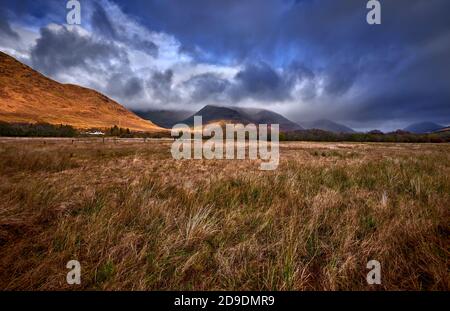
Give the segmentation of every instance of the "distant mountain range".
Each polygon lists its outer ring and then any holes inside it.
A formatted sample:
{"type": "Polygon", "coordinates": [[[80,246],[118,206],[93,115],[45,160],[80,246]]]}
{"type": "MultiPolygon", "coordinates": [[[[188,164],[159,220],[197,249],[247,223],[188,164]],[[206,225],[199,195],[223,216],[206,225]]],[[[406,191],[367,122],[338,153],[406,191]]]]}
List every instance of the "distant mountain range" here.
{"type": "Polygon", "coordinates": [[[194,125],[194,116],[202,116],[202,121],[204,125],[217,122],[218,123],[240,123],[245,125],[250,123],[259,124],[280,124],[280,131],[288,131],[303,130],[301,126],[279,114],[265,109],[249,108],[227,107],[208,105],[196,112],[180,111],[157,111],[159,110],[145,112],[135,111],[135,113],[146,119],[150,120],[156,124],[167,127],[171,127],[178,123],[183,123],[189,125],[194,125]]]}
{"type": "Polygon", "coordinates": [[[137,131],[154,132],[167,131],[147,120],[142,119],[119,104],[99,92],[86,88],[69,84],[62,84],[50,79],[6,54],[0,51],[0,121],[12,123],[31,123],[44,122],[54,124],[62,124],[71,125],[77,128],[108,128],[115,125],[137,131]]]}
{"type": "Polygon", "coordinates": [[[251,123],[258,124],[280,124],[280,131],[287,131],[302,130],[303,128],[299,125],[276,113],[268,110],[252,108],[235,108],[207,105],[197,112],[181,122],[190,125],[194,125],[194,116],[202,116],[202,120],[203,124],[218,122],[238,123],[247,124],[251,123]]]}
{"type": "Polygon", "coordinates": [[[435,133],[439,133],[450,132],[450,126],[448,126],[443,128],[442,128],[436,131],[435,133]]]}
{"type": "Polygon", "coordinates": [[[180,110],[150,110],[146,111],[134,110],[133,112],[137,115],[144,119],[149,120],[155,124],[162,127],[167,128],[172,128],[176,124],[181,122],[190,116],[194,113],[194,111],[180,110]]]}
{"type": "Polygon", "coordinates": [[[318,129],[338,133],[354,133],[354,130],[344,125],[328,120],[320,120],[309,122],[305,122],[297,123],[290,120],[279,114],[266,109],[252,108],[228,107],[217,106],[211,105],[207,105],[197,112],[181,111],[158,110],[142,112],[137,110],[135,113],[144,118],[150,120],[156,124],[165,127],[171,127],[177,123],[184,123],[192,126],[194,121],[194,116],[202,116],[204,124],[215,122],[224,122],[248,124],[248,123],[261,124],[280,124],[280,131],[295,131],[307,129],[318,129]]]}
{"type": "Polygon", "coordinates": [[[329,120],[323,119],[322,120],[318,120],[310,122],[301,122],[302,125],[307,129],[318,129],[331,132],[338,133],[355,133],[355,131],[349,127],[329,120]]]}
{"type": "Polygon", "coordinates": [[[444,129],[444,126],[431,122],[419,122],[421,123],[416,123],[412,124],[402,130],[412,133],[419,134],[423,134],[436,132],[441,130],[444,129]]]}

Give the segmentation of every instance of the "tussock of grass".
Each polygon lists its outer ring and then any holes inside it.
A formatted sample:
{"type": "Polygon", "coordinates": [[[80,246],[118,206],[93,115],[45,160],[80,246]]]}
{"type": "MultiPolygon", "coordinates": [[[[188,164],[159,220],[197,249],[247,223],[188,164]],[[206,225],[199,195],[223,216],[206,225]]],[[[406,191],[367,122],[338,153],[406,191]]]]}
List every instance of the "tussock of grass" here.
{"type": "Polygon", "coordinates": [[[175,161],[170,158],[169,143],[125,144],[86,146],[62,143],[43,146],[39,144],[26,146],[11,143],[0,145],[1,171],[0,203],[0,289],[72,289],[65,281],[65,263],[72,259],[80,260],[82,267],[82,284],[76,289],[155,289],[304,290],[351,290],[374,289],[366,283],[366,263],[373,258],[382,263],[382,285],[374,288],[391,290],[406,289],[426,290],[450,289],[448,267],[450,180],[449,145],[408,145],[346,144],[345,149],[335,144],[282,143],[280,168],[272,172],[259,172],[257,163],[250,161],[175,161]],[[13,160],[12,154],[29,155],[31,164],[25,159],[13,160]],[[13,164],[5,166],[3,160],[13,164]]]}
{"type": "Polygon", "coordinates": [[[0,151],[0,156],[1,160],[0,165],[0,170],[4,173],[15,173],[21,171],[25,171],[36,172],[40,171],[51,172],[58,172],[77,167],[77,163],[72,158],[73,154],[64,150],[47,150],[46,148],[34,150],[26,147],[21,149],[13,148],[9,148],[0,151]]]}

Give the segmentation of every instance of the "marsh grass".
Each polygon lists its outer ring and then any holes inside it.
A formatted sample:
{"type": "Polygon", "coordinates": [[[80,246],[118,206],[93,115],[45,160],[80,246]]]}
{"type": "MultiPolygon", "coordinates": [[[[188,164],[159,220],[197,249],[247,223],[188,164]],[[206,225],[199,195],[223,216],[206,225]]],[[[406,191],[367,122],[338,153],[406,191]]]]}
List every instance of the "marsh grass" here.
{"type": "Polygon", "coordinates": [[[286,143],[281,145],[281,163],[279,169],[271,172],[260,172],[255,161],[174,161],[170,155],[170,143],[163,142],[78,145],[63,141],[49,145],[34,141],[24,145],[9,141],[0,144],[0,254],[0,289],[41,289],[222,290],[396,290],[403,289],[426,290],[449,289],[450,152],[449,145],[329,144],[286,143]],[[78,259],[82,266],[82,285],[73,287],[65,283],[66,261],[78,259]],[[366,263],[373,258],[382,263],[382,285],[375,287],[366,284],[366,263]]]}

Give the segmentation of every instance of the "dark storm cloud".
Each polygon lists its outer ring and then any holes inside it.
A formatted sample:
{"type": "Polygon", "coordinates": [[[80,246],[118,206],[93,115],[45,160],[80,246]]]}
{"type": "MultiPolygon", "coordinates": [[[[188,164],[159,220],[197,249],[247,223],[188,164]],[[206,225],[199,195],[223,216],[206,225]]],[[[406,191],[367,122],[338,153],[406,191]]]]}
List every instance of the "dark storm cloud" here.
{"type": "Polygon", "coordinates": [[[237,73],[234,79],[236,84],[231,92],[231,96],[236,100],[247,98],[251,98],[264,101],[283,101],[289,99],[292,88],[294,84],[294,80],[288,75],[280,74],[267,64],[263,62],[256,63],[251,63],[246,65],[244,69],[237,73]]]}
{"type": "Polygon", "coordinates": [[[266,63],[262,62],[257,62],[253,63],[248,63],[231,79],[225,79],[212,72],[193,76],[182,85],[192,90],[191,95],[191,99],[194,103],[209,100],[225,103],[234,104],[242,100],[251,99],[261,102],[284,101],[292,99],[291,95],[294,85],[297,80],[312,79],[315,75],[305,67],[298,65],[292,67],[289,72],[279,72],[266,63]]]}
{"type": "Polygon", "coordinates": [[[309,101],[313,99],[317,96],[318,85],[318,81],[316,78],[316,74],[309,68],[305,64],[295,61],[287,68],[286,74],[290,75],[292,80],[292,78],[295,79],[301,84],[298,86],[299,92],[298,96],[299,96],[301,100],[305,101],[309,101]]]}
{"type": "Polygon", "coordinates": [[[118,47],[112,42],[97,40],[87,35],[83,35],[76,31],[70,31],[65,25],[57,28],[45,27],[40,30],[40,36],[31,52],[31,59],[33,67],[42,72],[50,75],[70,69],[75,68],[82,68],[88,70],[109,70],[113,62],[117,62],[118,60],[124,64],[128,63],[127,55],[125,51],[118,47]]]}
{"type": "Polygon", "coordinates": [[[217,56],[217,61],[224,57],[231,56],[245,59],[256,56],[269,63],[286,60],[290,62],[306,53],[315,58],[320,63],[327,62],[326,56],[331,62],[336,58],[351,60],[358,60],[364,57],[367,52],[382,55],[392,48],[415,46],[446,33],[449,28],[449,20],[446,12],[450,11],[450,2],[446,0],[410,0],[382,1],[382,25],[371,26],[366,23],[366,1],[356,0],[337,1],[333,0],[311,1],[270,0],[264,1],[256,0],[242,1],[238,0],[222,1],[196,0],[186,1],[180,0],[158,1],[147,0],[117,1],[129,11],[142,16],[142,20],[152,28],[174,34],[181,42],[186,50],[196,50],[197,46],[217,56]]]}
{"type": "Polygon", "coordinates": [[[383,120],[390,119],[417,120],[424,118],[433,120],[442,119],[450,120],[449,107],[450,99],[447,85],[450,80],[450,71],[442,68],[450,68],[447,55],[450,55],[450,23],[446,14],[450,9],[450,2],[441,0],[419,1],[382,1],[382,25],[370,26],[364,22],[366,12],[365,7],[354,1],[329,1],[305,2],[298,5],[298,9],[290,11],[284,29],[281,41],[289,41],[293,44],[302,44],[308,47],[304,53],[318,60],[311,62],[322,67],[325,77],[325,92],[329,95],[334,95],[336,101],[349,100],[336,107],[333,99],[329,99],[330,114],[326,117],[333,118],[337,113],[342,119],[359,120],[383,120]],[[339,98],[354,85],[365,88],[364,94],[358,98],[339,98]]]}
{"type": "Polygon", "coordinates": [[[293,61],[288,68],[290,74],[292,74],[301,80],[310,80],[315,78],[315,75],[313,71],[304,64],[297,61],[293,61]]]}
{"type": "Polygon", "coordinates": [[[412,92],[403,94],[394,93],[377,96],[366,101],[360,105],[356,105],[349,111],[347,111],[346,117],[360,121],[370,121],[375,120],[379,121],[386,120],[406,120],[412,122],[427,120],[432,120],[436,122],[441,122],[445,123],[449,121],[450,111],[450,107],[448,99],[450,99],[450,94],[445,94],[446,99],[441,95],[436,95],[433,93],[412,92]],[[389,111],[386,107],[385,102],[390,103],[398,103],[389,107],[389,111]],[[411,115],[410,110],[414,110],[414,115],[411,115]]]}
{"type": "Polygon", "coordinates": [[[106,92],[112,96],[122,99],[126,98],[131,99],[136,97],[141,96],[144,88],[144,81],[138,77],[134,76],[128,78],[121,73],[116,73],[110,77],[108,83],[106,87],[106,92]]]}
{"type": "Polygon", "coordinates": [[[213,73],[207,73],[194,76],[182,84],[193,90],[191,94],[191,100],[194,102],[201,102],[207,100],[215,100],[221,102],[226,102],[232,104],[247,99],[257,100],[262,102],[277,101],[284,101],[290,99],[292,90],[297,77],[305,74],[300,71],[296,72],[294,71],[290,74],[279,73],[269,65],[263,62],[258,62],[254,63],[248,63],[230,80],[224,79],[213,73]]]}
{"type": "Polygon", "coordinates": [[[450,58],[446,56],[450,54],[450,35],[443,38],[439,38],[427,46],[419,53],[410,58],[408,62],[388,75],[380,75],[378,79],[374,78],[371,90],[365,99],[343,108],[340,113],[357,120],[364,120],[401,119],[415,121],[427,119],[445,123],[449,122],[450,110],[450,89],[449,85],[450,77],[449,71],[450,67],[450,58]]]}
{"type": "Polygon", "coordinates": [[[222,61],[236,57],[245,58],[252,49],[260,44],[260,40],[272,32],[279,22],[277,14],[281,14],[284,7],[283,1],[271,0],[251,0],[243,1],[239,0],[217,1],[194,0],[186,1],[181,0],[161,1],[136,0],[129,2],[116,1],[128,9],[126,10],[137,15],[146,15],[141,19],[151,28],[173,34],[180,40],[186,50],[195,51],[196,45],[219,57],[215,61],[222,61]]]}
{"type": "Polygon", "coordinates": [[[302,53],[308,53],[319,58],[320,62],[328,60],[333,61],[338,60],[357,61],[373,53],[383,56],[388,54],[389,50],[395,48],[416,47],[449,31],[449,23],[445,11],[450,10],[450,3],[445,0],[431,0],[427,1],[415,0],[382,1],[382,24],[375,26],[366,24],[366,14],[365,1],[353,0],[346,1],[304,1],[292,6],[284,15],[285,20],[279,33],[278,41],[283,45],[287,43],[297,46],[305,45],[306,49],[302,53]],[[322,58],[327,55],[327,59],[322,58]]]}
{"type": "Polygon", "coordinates": [[[194,89],[191,95],[191,100],[195,102],[202,102],[206,100],[211,99],[215,100],[220,98],[220,96],[224,94],[231,84],[228,80],[224,79],[213,73],[206,73],[191,77],[191,78],[183,83],[186,87],[194,89]]]}
{"type": "Polygon", "coordinates": [[[155,71],[147,82],[146,87],[151,91],[153,100],[162,104],[174,101],[175,100],[179,100],[176,93],[173,89],[173,71],[169,69],[165,71],[155,71]]]}
{"type": "Polygon", "coordinates": [[[350,64],[338,64],[330,68],[326,71],[325,84],[325,91],[330,95],[336,96],[337,95],[341,95],[347,92],[353,85],[357,78],[357,69],[350,64]]]}

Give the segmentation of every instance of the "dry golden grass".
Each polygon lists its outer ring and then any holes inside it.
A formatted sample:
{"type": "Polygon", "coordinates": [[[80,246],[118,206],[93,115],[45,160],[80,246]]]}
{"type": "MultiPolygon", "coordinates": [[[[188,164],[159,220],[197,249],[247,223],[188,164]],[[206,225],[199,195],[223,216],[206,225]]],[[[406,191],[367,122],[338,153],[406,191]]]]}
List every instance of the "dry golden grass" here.
{"type": "Polygon", "coordinates": [[[12,140],[0,140],[0,289],[65,290],[75,289],[184,290],[370,290],[374,289],[393,290],[407,289],[426,290],[450,289],[449,267],[450,199],[450,145],[297,143],[282,143],[280,167],[270,172],[259,171],[257,162],[248,160],[221,161],[193,160],[176,161],[171,158],[169,141],[120,140],[117,144],[92,140],[72,144],[71,140],[12,140]],[[382,263],[382,286],[369,286],[366,282],[366,263],[373,258],[382,263]],[[82,284],[74,287],[66,284],[66,263],[72,259],[80,260],[82,267],[82,284]]]}

